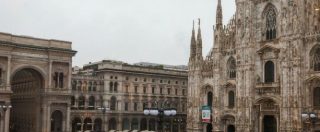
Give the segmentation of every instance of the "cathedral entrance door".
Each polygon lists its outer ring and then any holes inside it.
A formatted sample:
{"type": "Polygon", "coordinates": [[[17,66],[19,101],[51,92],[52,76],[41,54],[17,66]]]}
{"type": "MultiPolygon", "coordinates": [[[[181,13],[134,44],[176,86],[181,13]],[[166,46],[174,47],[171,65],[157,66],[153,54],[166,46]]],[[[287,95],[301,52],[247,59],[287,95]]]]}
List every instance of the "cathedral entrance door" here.
{"type": "Polygon", "coordinates": [[[270,115],[266,115],[265,117],[264,115],[263,122],[263,132],[277,132],[277,124],[276,119],[275,117],[270,115]]]}
{"type": "Polygon", "coordinates": [[[227,132],[235,132],[235,128],[234,125],[228,125],[227,130],[227,132]]]}

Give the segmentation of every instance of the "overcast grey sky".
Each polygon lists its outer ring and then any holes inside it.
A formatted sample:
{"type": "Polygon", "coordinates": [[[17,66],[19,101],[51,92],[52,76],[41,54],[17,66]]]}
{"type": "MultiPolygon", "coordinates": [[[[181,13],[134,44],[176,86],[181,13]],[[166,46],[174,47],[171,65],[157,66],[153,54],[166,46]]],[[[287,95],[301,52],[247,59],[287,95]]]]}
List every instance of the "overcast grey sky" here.
{"type": "MultiPolygon", "coordinates": [[[[201,18],[201,26],[203,38],[203,52],[205,56],[213,45],[212,33],[212,25],[215,24],[216,4],[217,0],[1,0],[0,5],[0,32],[5,32],[20,35],[24,35],[50,39],[57,39],[61,40],[72,41],[73,45],[73,49],[78,51],[77,55],[73,58],[73,64],[81,66],[89,62],[99,61],[103,59],[110,59],[119,60],[131,63],[143,61],[166,64],[178,65],[182,64],[186,65],[188,61],[192,23],[193,19],[201,18]]],[[[224,25],[231,18],[235,11],[235,0],[222,0],[224,16],[224,25]]]]}

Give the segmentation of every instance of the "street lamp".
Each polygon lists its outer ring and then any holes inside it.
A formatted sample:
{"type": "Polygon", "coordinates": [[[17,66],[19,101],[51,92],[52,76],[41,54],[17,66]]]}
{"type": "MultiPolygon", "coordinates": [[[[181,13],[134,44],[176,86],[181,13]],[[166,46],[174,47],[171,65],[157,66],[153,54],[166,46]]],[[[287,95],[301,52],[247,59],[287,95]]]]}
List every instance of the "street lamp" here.
{"type": "Polygon", "coordinates": [[[105,115],[106,111],[110,110],[110,108],[109,107],[101,106],[103,107],[98,107],[97,109],[102,111],[103,115],[103,119],[104,117],[102,125],[103,127],[102,126],[103,131],[102,132],[106,131],[105,130],[105,125],[104,127],[106,120],[105,122],[106,118],[105,120],[105,115]]]}
{"type": "Polygon", "coordinates": [[[302,119],[302,122],[307,125],[307,131],[311,131],[311,129],[315,124],[317,122],[318,118],[317,114],[313,112],[303,112],[301,115],[302,119]]]}
{"type": "MultiPolygon", "coordinates": [[[[6,112],[8,109],[12,108],[11,104],[1,104],[0,107],[3,110],[3,113],[4,113],[3,120],[5,122],[6,117],[5,117],[6,116],[6,112]]],[[[3,126],[3,132],[5,132],[5,126],[3,126]]],[[[6,124],[4,123],[4,124],[6,124]]]]}
{"type": "Polygon", "coordinates": [[[158,102],[156,100],[155,103],[157,107],[155,108],[144,108],[144,112],[143,110],[144,115],[158,116],[157,117],[159,118],[158,123],[161,128],[160,130],[164,129],[163,128],[162,123],[163,125],[163,117],[166,116],[174,116],[178,113],[177,112],[175,108],[170,108],[166,106],[169,104],[166,100],[166,102],[162,102],[165,104],[161,104],[159,108],[158,106],[158,102]]]}

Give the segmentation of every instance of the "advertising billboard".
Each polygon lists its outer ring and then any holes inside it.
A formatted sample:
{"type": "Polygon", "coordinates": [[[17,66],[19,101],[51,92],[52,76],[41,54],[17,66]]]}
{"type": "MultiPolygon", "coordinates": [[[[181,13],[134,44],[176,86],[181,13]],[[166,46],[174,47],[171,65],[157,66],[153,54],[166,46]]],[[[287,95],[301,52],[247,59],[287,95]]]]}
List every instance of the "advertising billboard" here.
{"type": "Polygon", "coordinates": [[[202,106],[202,122],[207,123],[211,123],[211,110],[210,106],[202,106]]]}

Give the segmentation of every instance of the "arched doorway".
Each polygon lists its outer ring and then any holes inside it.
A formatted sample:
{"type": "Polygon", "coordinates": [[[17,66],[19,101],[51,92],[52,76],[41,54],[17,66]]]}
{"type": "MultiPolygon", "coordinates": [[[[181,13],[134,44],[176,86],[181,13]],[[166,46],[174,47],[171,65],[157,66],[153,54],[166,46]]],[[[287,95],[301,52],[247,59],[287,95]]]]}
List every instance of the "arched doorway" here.
{"type": "Polygon", "coordinates": [[[227,130],[227,132],[235,132],[235,126],[233,125],[228,125],[227,130]]]}
{"type": "Polygon", "coordinates": [[[94,132],[101,132],[102,130],[102,119],[100,118],[98,118],[94,120],[94,132]]]}
{"type": "Polygon", "coordinates": [[[109,125],[107,126],[109,126],[109,130],[117,130],[117,123],[115,118],[111,118],[109,121],[109,125]]]}
{"type": "Polygon", "coordinates": [[[92,120],[90,118],[86,118],[84,121],[83,127],[84,131],[91,131],[92,129],[92,120]]]}
{"type": "Polygon", "coordinates": [[[211,123],[210,123],[208,124],[207,124],[206,128],[206,132],[212,132],[213,127],[211,123]]]}
{"type": "Polygon", "coordinates": [[[77,117],[78,118],[74,118],[72,122],[72,132],[76,132],[81,131],[81,127],[82,123],[81,119],[77,117]]]}
{"type": "Polygon", "coordinates": [[[124,118],[122,122],[122,128],[123,132],[125,130],[130,130],[130,122],[128,118],[124,118]]]}
{"type": "Polygon", "coordinates": [[[40,103],[40,98],[39,94],[41,89],[43,88],[44,82],[43,76],[37,71],[33,69],[29,68],[25,68],[19,70],[13,74],[11,81],[11,89],[13,93],[11,97],[12,109],[10,118],[10,122],[11,130],[16,131],[30,132],[39,131],[42,122],[39,121],[40,117],[42,117],[40,109],[41,104],[40,103]],[[24,125],[27,124],[29,125],[24,125]]]}
{"type": "Polygon", "coordinates": [[[154,119],[150,119],[149,122],[149,130],[151,131],[155,131],[156,129],[156,120],[154,119]]]}
{"type": "Polygon", "coordinates": [[[63,128],[62,126],[63,116],[62,112],[58,110],[57,110],[53,112],[51,116],[51,132],[62,132],[62,128],[63,128]]]}
{"type": "Polygon", "coordinates": [[[131,130],[139,130],[139,123],[138,119],[134,118],[133,117],[131,124],[131,130]]]}
{"type": "Polygon", "coordinates": [[[140,128],[140,130],[144,131],[142,130],[147,130],[148,129],[147,126],[147,120],[148,119],[145,118],[141,119],[140,128]]]}
{"type": "Polygon", "coordinates": [[[275,117],[270,115],[266,115],[265,117],[264,115],[263,122],[263,129],[264,131],[262,132],[277,132],[277,122],[275,117]]]}

